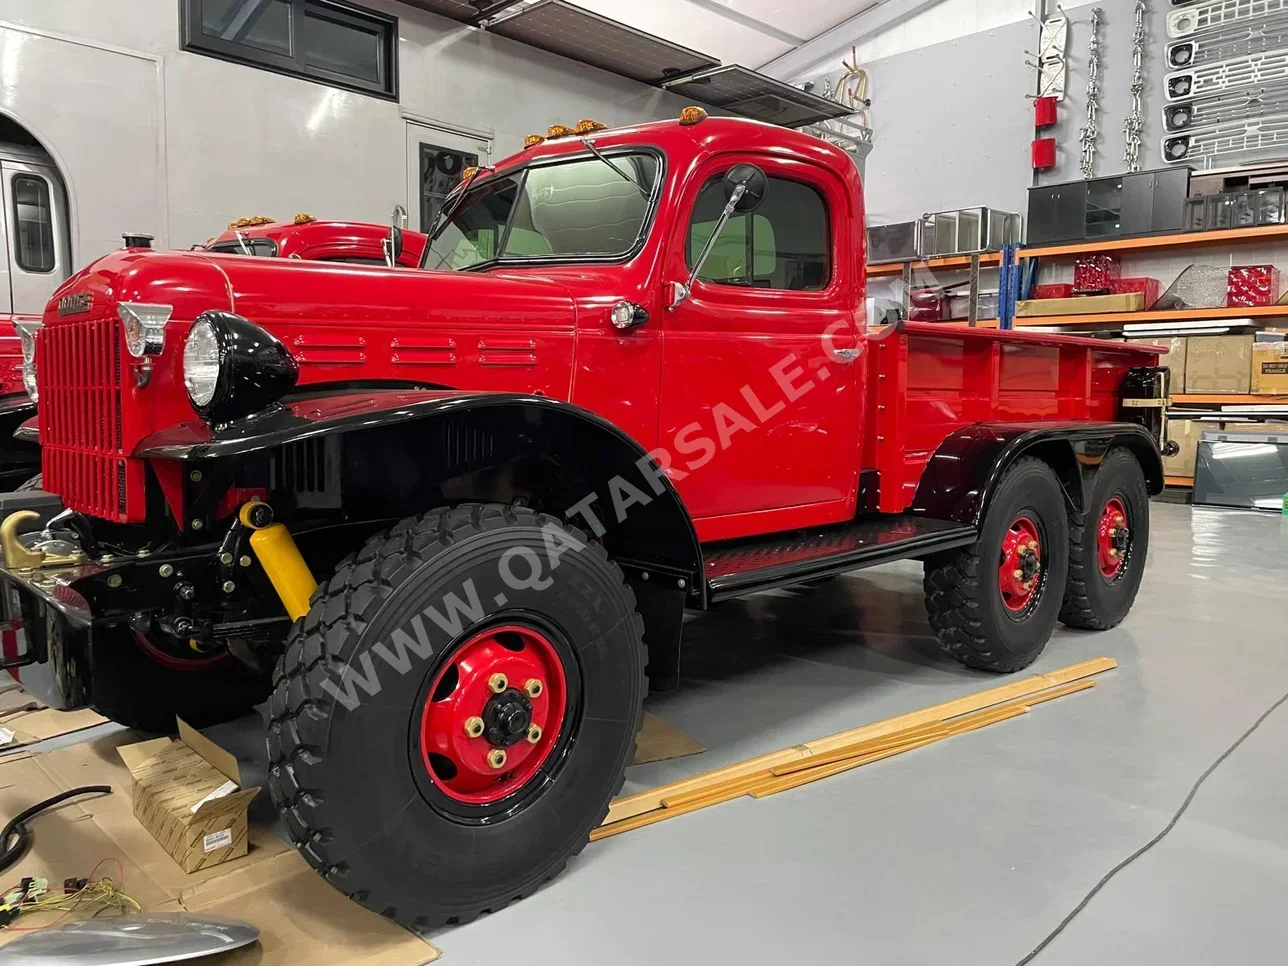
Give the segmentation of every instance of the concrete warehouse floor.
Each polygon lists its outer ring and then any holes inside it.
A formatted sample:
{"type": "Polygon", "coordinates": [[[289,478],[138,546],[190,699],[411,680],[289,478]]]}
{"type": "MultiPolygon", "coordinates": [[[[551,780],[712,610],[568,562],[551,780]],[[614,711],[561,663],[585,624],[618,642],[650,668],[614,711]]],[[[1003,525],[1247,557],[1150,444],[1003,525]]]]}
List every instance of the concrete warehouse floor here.
{"type": "MultiPolygon", "coordinates": [[[[592,964],[845,962],[1006,966],[1026,956],[1109,869],[1164,828],[1200,774],[1288,689],[1288,517],[1154,504],[1151,558],[1140,597],[1124,626],[1101,634],[1060,629],[1033,670],[1048,670],[1104,654],[1121,662],[1091,690],[1037,707],[1028,715],[759,802],[746,798],[592,844],[555,883],[501,913],[433,936],[447,964],[592,964]]],[[[687,623],[682,691],[651,699],[648,707],[708,746],[703,755],[630,770],[628,792],[999,684],[1004,679],[965,670],[939,653],[924,616],[918,564],[904,564],[855,574],[806,593],[779,590],[696,616],[687,623]]],[[[1270,962],[1288,946],[1288,832],[1281,805],[1288,796],[1288,706],[1272,715],[1208,780],[1171,836],[1116,877],[1037,959],[1038,964],[1270,962]]],[[[257,761],[246,780],[263,774],[259,723],[248,720],[210,730],[216,739],[257,761]]],[[[251,816],[271,822],[271,804],[259,800],[251,816]]]]}

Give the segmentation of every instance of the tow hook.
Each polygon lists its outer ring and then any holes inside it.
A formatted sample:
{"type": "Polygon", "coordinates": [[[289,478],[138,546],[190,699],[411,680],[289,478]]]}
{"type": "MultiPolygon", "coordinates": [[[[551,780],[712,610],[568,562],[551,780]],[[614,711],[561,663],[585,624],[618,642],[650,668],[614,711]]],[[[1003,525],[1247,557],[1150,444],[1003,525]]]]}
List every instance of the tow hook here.
{"type": "Polygon", "coordinates": [[[263,501],[253,500],[241,506],[238,516],[240,523],[254,531],[250,538],[250,545],[292,620],[299,619],[307,614],[311,595],[318,585],[285,525],[274,521],[273,509],[263,501]]]}
{"type": "Polygon", "coordinates": [[[0,525],[0,547],[5,568],[12,571],[30,571],[45,567],[77,566],[88,562],[88,556],[81,550],[65,552],[68,542],[47,530],[36,535],[31,547],[24,543],[18,532],[19,527],[30,521],[39,519],[39,514],[31,510],[20,510],[8,515],[0,525]],[[43,549],[41,545],[56,546],[64,552],[49,552],[43,549]]]}

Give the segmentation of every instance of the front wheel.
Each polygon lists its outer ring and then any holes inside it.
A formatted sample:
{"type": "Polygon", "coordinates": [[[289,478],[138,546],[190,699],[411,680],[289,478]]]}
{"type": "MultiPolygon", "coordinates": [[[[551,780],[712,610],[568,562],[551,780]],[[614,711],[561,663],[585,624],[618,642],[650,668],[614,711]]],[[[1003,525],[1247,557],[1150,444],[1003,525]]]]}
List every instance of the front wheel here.
{"type": "Polygon", "coordinates": [[[929,619],[943,649],[968,667],[1000,672],[1016,671],[1028,666],[1041,654],[1056,626],[1068,570],[1069,536],[1064,494],[1050,466],[1035,458],[1022,458],[1004,474],[991,499],[977,543],[967,548],[938,554],[926,559],[923,585],[929,619]]]}
{"type": "Polygon", "coordinates": [[[1119,624],[1131,609],[1139,589],[1147,556],[1149,535],[1149,496],[1143,471],[1137,459],[1125,448],[1115,448],[1106,455],[1095,476],[1086,515],[1081,524],[1070,520],[1070,555],[1069,578],[1060,617],[1067,626],[1092,630],[1106,630],[1119,624]]]}
{"type": "Polygon", "coordinates": [[[441,510],[401,523],[340,563],[332,578],[315,592],[308,615],[296,622],[275,676],[268,736],[270,791],[296,847],[337,888],[368,907],[415,929],[466,921],[523,897],[560,871],[602,819],[633,755],[645,692],[643,626],[632,593],[600,545],[553,519],[524,508],[477,504],[441,510]]]}

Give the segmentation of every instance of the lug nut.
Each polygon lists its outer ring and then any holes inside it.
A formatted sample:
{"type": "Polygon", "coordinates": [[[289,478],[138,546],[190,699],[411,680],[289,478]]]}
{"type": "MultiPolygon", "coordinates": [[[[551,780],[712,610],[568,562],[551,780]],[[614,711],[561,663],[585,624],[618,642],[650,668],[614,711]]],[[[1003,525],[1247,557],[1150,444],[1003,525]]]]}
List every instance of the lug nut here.
{"type": "Polygon", "coordinates": [[[1036,550],[1038,546],[1037,541],[1030,541],[1027,546],[1029,550],[1036,550]]]}
{"type": "Polygon", "coordinates": [[[506,752],[501,749],[492,749],[487,756],[487,761],[490,767],[499,770],[505,766],[507,758],[506,752]]]}
{"type": "Polygon", "coordinates": [[[1115,548],[1111,548],[1109,551],[1109,556],[1114,557],[1118,556],[1118,550],[1115,548]]]}
{"type": "Polygon", "coordinates": [[[529,727],[526,737],[528,742],[535,744],[539,741],[542,735],[542,729],[538,726],[534,724],[529,727]]]}
{"type": "Polygon", "coordinates": [[[244,568],[250,567],[252,563],[252,558],[248,555],[242,555],[239,559],[239,565],[244,568]]]}
{"type": "Polygon", "coordinates": [[[489,679],[488,686],[491,691],[498,694],[506,690],[508,686],[508,680],[505,674],[495,673],[489,679]]]}
{"type": "Polygon", "coordinates": [[[536,698],[541,695],[544,689],[544,685],[540,679],[533,678],[525,682],[524,690],[528,697],[532,698],[536,698]]]}
{"type": "Polygon", "coordinates": [[[472,738],[476,738],[482,735],[485,727],[483,720],[479,717],[475,716],[469,718],[465,721],[464,728],[467,737],[472,738]]]}
{"type": "Polygon", "coordinates": [[[1018,569],[1013,572],[1014,579],[1018,580],[1022,579],[1023,575],[1023,571],[1018,569]]]}
{"type": "Polygon", "coordinates": [[[162,564],[159,569],[159,575],[163,578],[168,578],[172,576],[174,572],[174,568],[168,564],[162,564]]]}
{"type": "Polygon", "coordinates": [[[228,552],[221,552],[218,558],[220,563],[226,566],[232,564],[234,558],[232,554],[228,552]]]}
{"type": "Polygon", "coordinates": [[[231,594],[235,589],[235,582],[231,581],[225,581],[222,585],[222,589],[224,593],[231,594]]]}

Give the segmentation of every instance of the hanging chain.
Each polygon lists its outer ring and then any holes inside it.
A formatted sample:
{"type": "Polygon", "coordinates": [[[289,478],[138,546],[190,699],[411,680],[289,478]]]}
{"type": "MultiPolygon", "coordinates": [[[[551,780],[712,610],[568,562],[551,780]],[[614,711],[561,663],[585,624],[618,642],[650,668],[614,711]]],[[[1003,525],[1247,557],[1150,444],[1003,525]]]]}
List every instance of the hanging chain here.
{"type": "Polygon", "coordinates": [[[1144,75],[1144,64],[1146,33],[1145,20],[1147,9],[1145,0],[1136,0],[1135,9],[1135,21],[1133,39],[1133,77],[1131,86],[1132,108],[1124,127],[1125,141],[1123,160],[1127,165],[1127,170],[1131,172],[1139,171],[1143,129],[1144,129],[1142,99],[1145,86],[1144,75]]]}
{"type": "Polygon", "coordinates": [[[1100,30],[1103,17],[1103,9],[1096,6],[1091,12],[1091,32],[1088,59],[1088,79],[1086,95],[1087,123],[1080,131],[1081,154],[1080,169],[1084,179],[1094,178],[1099,133],[1098,122],[1100,90],[1100,30]]]}

